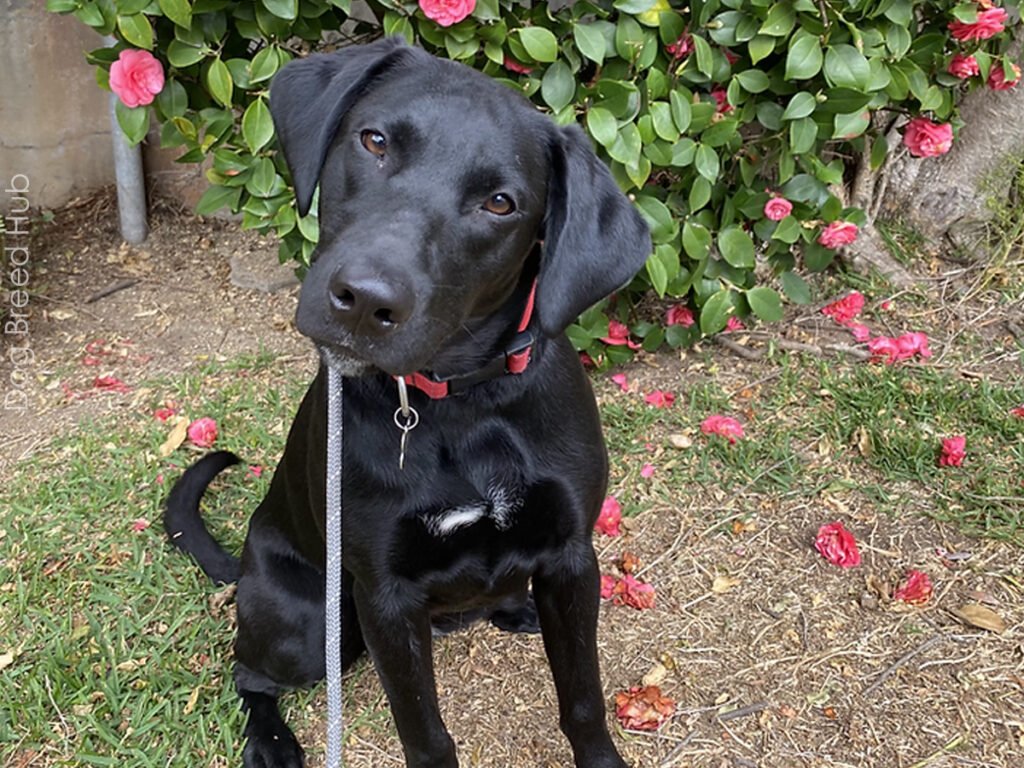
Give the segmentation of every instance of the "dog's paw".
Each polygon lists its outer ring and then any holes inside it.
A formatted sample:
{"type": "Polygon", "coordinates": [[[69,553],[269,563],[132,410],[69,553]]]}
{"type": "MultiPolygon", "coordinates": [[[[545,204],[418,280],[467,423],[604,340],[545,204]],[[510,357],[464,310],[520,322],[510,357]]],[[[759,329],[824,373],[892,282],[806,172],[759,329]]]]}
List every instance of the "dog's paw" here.
{"type": "Polygon", "coordinates": [[[284,733],[261,734],[257,735],[250,733],[243,752],[243,762],[244,768],[302,768],[305,764],[304,753],[295,736],[287,729],[284,733]]]}
{"type": "Polygon", "coordinates": [[[489,619],[492,624],[502,630],[514,633],[521,633],[536,634],[541,632],[536,606],[531,593],[525,601],[512,608],[506,607],[497,609],[490,614],[489,619]]]}

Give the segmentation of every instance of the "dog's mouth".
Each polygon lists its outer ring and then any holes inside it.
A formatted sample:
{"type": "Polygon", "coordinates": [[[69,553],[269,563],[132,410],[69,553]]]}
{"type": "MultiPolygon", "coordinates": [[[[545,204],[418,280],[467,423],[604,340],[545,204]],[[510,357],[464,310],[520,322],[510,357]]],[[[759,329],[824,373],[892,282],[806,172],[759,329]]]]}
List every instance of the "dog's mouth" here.
{"type": "Polygon", "coordinates": [[[368,374],[374,370],[374,366],[362,359],[346,348],[331,344],[315,342],[322,361],[327,367],[338,372],[341,376],[350,378],[363,376],[368,374]]]}

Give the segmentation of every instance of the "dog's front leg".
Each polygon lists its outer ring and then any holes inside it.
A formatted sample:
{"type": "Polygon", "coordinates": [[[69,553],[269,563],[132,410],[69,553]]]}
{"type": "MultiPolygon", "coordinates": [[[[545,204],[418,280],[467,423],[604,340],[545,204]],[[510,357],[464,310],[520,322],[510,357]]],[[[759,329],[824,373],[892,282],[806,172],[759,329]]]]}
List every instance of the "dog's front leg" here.
{"type": "Polygon", "coordinates": [[[437,697],[432,655],[432,638],[429,614],[414,602],[395,595],[372,595],[357,581],[353,592],[365,642],[389,700],[405,755],[407,768],[458,768],[454,744],[441,719],[437,697]]]}
{"type": "Polygon", "coordinates": [[[605,705],[600,680],[597,651],[596,632],[599,605],[600,573],[594,553],[589,545],[561,558],[557,567],[533,577],[534,596],[539,615],[545,649],[551,666],[558,697],[561,727],[572,747],[577,768],[628,768],[614,747],[607,729],[605,705]]]}

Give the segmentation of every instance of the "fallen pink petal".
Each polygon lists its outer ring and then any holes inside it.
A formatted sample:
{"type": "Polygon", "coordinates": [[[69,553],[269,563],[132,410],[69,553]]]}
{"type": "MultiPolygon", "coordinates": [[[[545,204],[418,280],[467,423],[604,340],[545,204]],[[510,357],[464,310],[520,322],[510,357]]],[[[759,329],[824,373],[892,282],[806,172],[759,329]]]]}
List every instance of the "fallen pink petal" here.
{"type": "Polygon", "coordinates": [[[1018,418],[1024,418],[1024,403],[1022,405],[1015,407],[1010,410],[1010,414],[1018,418]]]}
{"type": "Polygon", "coordinates": [[[715,414],[707,417],[701,424],[701,432],[708,435],[717,435],[727,438],[730,444],[735,444],[737,441],[745,436],[743,426],[734,418],[719,414],[715,414]]]}
{"type": "Polygon", "coordinates": [[[248,475],[252,477],[257,479],[261,477],[264,469],[261,465],[250,465],[248,469],[248,475]]]}
{"type": "Polygon", "coordinates": [[[623,373],[617,373],[619,374],[614,374],[610,377],[611,381],[617,385],[623,392],[629,392],[629,385],[627,375],[623,373]]]}
{"type": "Polygon", "coordinates": [[[155,410],[153,414],[154,418],[162,422],[166,422],[171,417],[177,414],[177,410],[172,407],[162,407],[155,410]]]}
{"type": "Polygon", "coordinates": [[[105,391],[119,393],[126,393],[130,391],[130,386],[114,376],[106,376],[104,377],[96,377],[93,381],[93,387],[100,390],[105,391]]]}
{"type": "Polygon", "coordinates": [[[141,517],[134,520],[131,525],[131,530],[134,532],[140,532],[146,530],[151,524],[149,520],[141,517]]]}
{"type": "Polygon", "coordinates": [[[654,607],[655,597],[655,590],[653,586],[639,581],[628,573],[613,584],[610,597],[614,605],[623,605],[635,608],[637,610],[646,610],[654,607]]]}
{"type": "Polygon", "coordinates": [[[929,601],[933,593],[933,585],[929,576],[924,572],[917,570],[909,570],[893,595],[893,599],[914,605],[923,605],[929,601]]]}
{"type": "Polygon", "coordinates": [[[821,525],[815,540],[815,549],[826,559],[833,564],[843,568],[859,566],[861,562],[861,558],[854,535],[846,529],[840,521],[821,525]]]}
{"type": "Polygon", "coordinates": [[[640,345],[629,338],[630,334],[629,327],[614,318],[609,321],[609,335],[599,340],[609,345],[616,346],[620,346],[624,345],[633,350],[639,349],[640,345]]]}
{"type": "Polygon", "coordinates": [[[695,323],[695,319],[692,310],[688,307],[684,305],[675,305],[668,310],[666,314],[666,325],[670,326],[675,325],[679,325],[685,327],[692,327],[695,323]]]}
{"type": "Polygon", "coordinates": [[[655,390],[645,396],[645,402],[657,408],[666,408],[671,406],[675,400],[675,395],[669,392],[659,390],[655,390]]]}
{"type": "Polygon", "coordinates": [[[725,331],[729,332],[733,332],[745,329],[745,325],[738,317],[730,316],[726,324],[725,331]]]}
{"type": "Polygon", "coordinates": [[[960,467],[966,455],[965,451],[966,447],[966,437],[962,435],[957,435],[942,439],[941,451],[939,459],[939,466],[946,467],[960,467]]]}
{"type": "Polygon", "coordinates": [[[209,417],[203,417],[190,423],[187,429],[187,435],[189,440],[195,445],[202,448],[210,448],[218,437],[218,428],[215,420],[209,417]]]}
{"type": "Polygon", "coordinates": [[[848,325],[860,314],[864,307],[865,303],[865,298],[859,291],[852,291],[850,294],[829,304],[822,308],[821,312],[826,315],[831,317],[837,322],[843,325],[848,325]]]}
{"type": "Polygon", "coordinates": [[[595,524],[595,530],[605,535],[615,537],[621,534],[620,526],[622,518],[621,506],[615,497],[610,496],[605,499],[602,505],[598,518],[595,524]]]}
{"type": "Polygon", "coordinates": [[[610,599],[617,581],[616,577],[608,574],[601,574],[601,588],[600,595],[602,599],[610,599]]]}
{"type": "Polygon", "coordinates": [[[655,472],[655,468],[653,464],[649,463],[645,463],[642,467],[640,471],[640,476],[645,479],[649,479],[653,476],[655,472]]]}

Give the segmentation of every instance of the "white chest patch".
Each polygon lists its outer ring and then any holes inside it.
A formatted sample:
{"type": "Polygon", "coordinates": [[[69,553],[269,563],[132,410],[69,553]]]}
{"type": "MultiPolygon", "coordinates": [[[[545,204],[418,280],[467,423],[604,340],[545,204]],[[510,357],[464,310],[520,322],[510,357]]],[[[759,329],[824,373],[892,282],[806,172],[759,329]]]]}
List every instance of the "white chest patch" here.
{"type": "Polygon", "coordinates": [[[472,525],[484,518],[490,518],[497,529],[504,530],[510,526],[515,512],[522,506],[522,499],[512,494],[508,489],[492,483],[487,490],[487,499],[451,508],[423,518],[423,522],[432,535],[443,538],[462,528],[472,525]]]}

